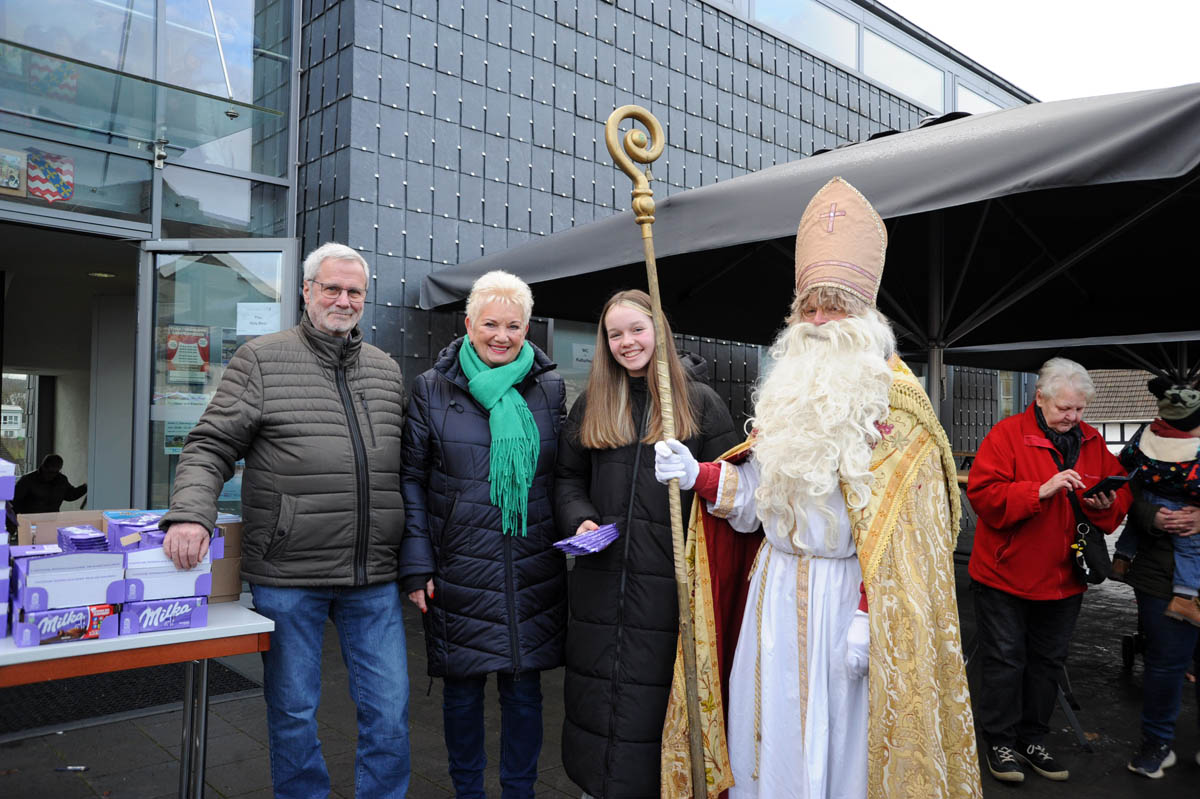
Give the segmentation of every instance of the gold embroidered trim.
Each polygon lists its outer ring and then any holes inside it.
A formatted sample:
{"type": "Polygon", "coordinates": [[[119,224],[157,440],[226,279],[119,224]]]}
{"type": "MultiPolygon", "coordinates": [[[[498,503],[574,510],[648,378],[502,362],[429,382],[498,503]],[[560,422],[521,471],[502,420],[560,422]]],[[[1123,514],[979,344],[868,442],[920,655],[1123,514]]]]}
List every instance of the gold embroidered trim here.
{"type": "Polygon", "coordinates": [[[718,501],[710,510],[711,515],[718,518],[725,519],[733,512],[739,481],[738,469],[732,464],[721,462],[720,466],[721,470],[720,487],[718,501]]]}
{"type": "Polygon", "coordinates": [[[956,479],[956,468],[948,439],[924,391],[904,362],[894,355],[889,361],[894,377],[889,393],[890,412],[888,422],[896,431],[883,443],[890,446],[890,452],[881,444],[879,451],[880,459],[872,467],[876,480],[872,501],[867,508],[852,513],[852,521],[856,520],[855,529],[864,582],[869,586],[888,547],[891,535],[905,498],[909,497],[915,476],[913,467],[934,447],[938,449],[950,507],[949,534],[957,536],[961,517],[961,500],[956,479]]]}
{"type": "Polygon", "coordinates": [[[808,685],[808,634],[809,575],[810,558],[801,554],[797,559],[796,582],[798,665],[799,681],[800,713],[800,733],[802,741],[807,725],[808,685]]]}
{"type": "Polygon", "coordinates": [[[764,543],[756,557],[756,564],[761,556],[763,563],[756,603],[756,644],[755,677],[754,738],[755,763],[752,778],[757,780],[759,776],[760,754],[760,745],[762,737],[761,710],[762,613],[771,556],[771,547],[764,543]]]}
{"type": "Polygon", "coordinates": [[[943,472],[951,507],[951,529],[956,536],[959,532],[962,511],[960,491],[957,482],[957,469],[948,437],[937,416],[928,397],[909,368],[895,355],[890,359],[896,376],[889,392],[890,407],[911,413],[932,435],[941,457],[943,472]]]}
{"type": "Polygon", "coordinates": [[[865,558],[862,567],[864,584],[871,583],[890,541],[898,517],[919,470],[912,468],[924,459],[934,444],[927,430],[923,429],[918,433],[918,440],[907,448],[891,474],[867,538],[865,558]]]}

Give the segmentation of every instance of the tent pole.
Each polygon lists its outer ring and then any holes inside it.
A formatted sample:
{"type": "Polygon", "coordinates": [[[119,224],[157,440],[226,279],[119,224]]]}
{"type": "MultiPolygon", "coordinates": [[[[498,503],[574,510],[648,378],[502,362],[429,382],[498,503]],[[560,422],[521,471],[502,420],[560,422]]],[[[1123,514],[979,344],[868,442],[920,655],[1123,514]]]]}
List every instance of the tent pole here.
{"type": "MultiPolygon", "coordinates": [[[[675,345],[666,335],[654,249],[652,228],[655,208],[648,167],[644,175],[632,161],[648,165],[660,156],[665,146],[664,130],[658,120],[647,110],[635,105],[625,105],[614,110],[607,120],[605,128],[606,145],[614,161],[633,180],[632,207],[636,222],[641,228],[655,333],[655,362],[663,439],[676,438],[671,381],[668,369],[667,348],[675,345]],[[621,141],[619,126],[624,119],[632,119],[642,123],[650,133],[649,140],[644,132],[633,128],[621,141]]],[[[685,680],[692,790],[694,799],[706,799],[708,791],[702,733],[691,594],[687,570],[679,480],[673,478],[668,485],[668,493],[681,644],[685,680]]]]}
{"type": "Polygon", "coordinates": [[[945,428],[947,423],[944,414],[946,379],[944,360],[944,344],[940,337],[943,326],[944,305],[943,300],[945,261],[944,256],[944,211],[935,211],[929,215],[929,255],[930,261],[928,295],[927,353],[927,391],[934,411],[945,428]]]}
{"type": "Polygon", "coordinates": [[[956,264],[957,277],[949,301],[946,306],[942,323],[939,327],[937,338],[944,340],[949,319],[953,312],[969,271],[991,208],[992,200],[988,199],[984,204],[976,225],[967,253],[961,264],[956,264]]]}

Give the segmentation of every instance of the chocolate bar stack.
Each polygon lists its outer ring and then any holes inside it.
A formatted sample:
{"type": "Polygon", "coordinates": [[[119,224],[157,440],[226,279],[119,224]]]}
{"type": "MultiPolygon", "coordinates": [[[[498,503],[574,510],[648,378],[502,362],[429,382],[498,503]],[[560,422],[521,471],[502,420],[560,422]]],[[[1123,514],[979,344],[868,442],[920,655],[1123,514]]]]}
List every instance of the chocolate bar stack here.
{"type": "Polygon", "coordinates": [[[58,545],[64,552],[105,552],[109,550],[108,540],[104,533],[90,525],[79,525],[59,528],[57,534],[58,545]]]}

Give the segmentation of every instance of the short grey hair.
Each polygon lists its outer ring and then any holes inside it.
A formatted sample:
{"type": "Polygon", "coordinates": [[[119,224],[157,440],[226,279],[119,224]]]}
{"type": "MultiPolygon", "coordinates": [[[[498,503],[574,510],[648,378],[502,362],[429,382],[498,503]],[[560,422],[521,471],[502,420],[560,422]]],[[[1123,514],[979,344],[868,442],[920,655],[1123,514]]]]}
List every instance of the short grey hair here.
{"type": "Polygon", "coordinates": [[[329,260],[345,260],[357,262],[362,266],[366,279],[366,287],[369,288],[371,276],[369,267],[364,257],[351,247],[335,242],[328,242],[311,251],[305,258],[303,264],[303,280],[308,281],[314,280],[324,261],[329,260]]]}
{"type": "Polygon", "coordinates": [[[1065,384],[1081,394],[1088,403],[1094,398],[1096,391],[1092,380],[1086,369],[1078,363],[1065,358],[1056,357],[1045,362],[1039,371],[1036,387],[1047,398],[1054,398],[1065,384]]]}
{"type": "Polygon", "coordinates": [[[500,301],[518,306],[522,313],[523,322],[528,324],[532,313],[533,301],[531,290],[525,282],[515,275],[499,270],[495,270],[487,273],[478,278],[473,285],[467,300],[466,315],[474,321],[485,305],[493,301],[500,301]]]}

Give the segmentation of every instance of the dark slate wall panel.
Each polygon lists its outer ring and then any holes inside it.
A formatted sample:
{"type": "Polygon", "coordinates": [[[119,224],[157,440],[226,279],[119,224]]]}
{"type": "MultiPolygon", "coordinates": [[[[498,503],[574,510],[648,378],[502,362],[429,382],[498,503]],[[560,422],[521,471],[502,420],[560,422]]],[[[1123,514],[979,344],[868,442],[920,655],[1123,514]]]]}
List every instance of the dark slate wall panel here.
{"type": "MultiPolygon", "coordinates": [[[[641,0],[562,2],[551,0],[327,0],[307,8],[301,42],[300,229],[306,251],[331,238],[361,248],[375,271],[368,337],[398,358],[410,378],[428,363],[458,326],[445,322],[447,314],[414,312],[421,279],[429,272],[628,208],[630,184],[613,166],[603,143],[603,123],[613,108],[632,101],[649,107],[668,128],[668,150],[653,169],[659,196],[744,174],[887,129],[915,127],[921,110],[699,0],[641,0]]],[[[717,388],[741,414],[749,405],[748,390],[757,374],[757,349],[715,340],[704,346],[720,359],[717,388]]]]}

